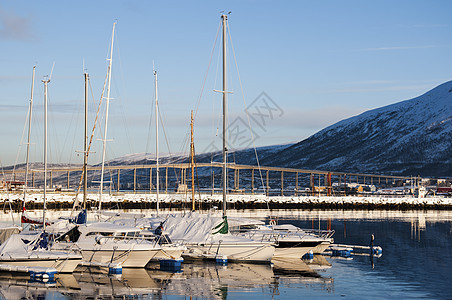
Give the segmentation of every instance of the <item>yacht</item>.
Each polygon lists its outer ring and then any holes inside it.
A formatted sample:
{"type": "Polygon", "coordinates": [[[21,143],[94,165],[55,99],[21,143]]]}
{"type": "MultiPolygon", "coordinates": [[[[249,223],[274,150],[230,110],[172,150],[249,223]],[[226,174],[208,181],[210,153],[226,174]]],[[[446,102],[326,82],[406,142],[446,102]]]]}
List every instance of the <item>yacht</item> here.
{"type": "Polygon", "coordinates": [[[99,222],[85,225],[76,226],[66,233],[57,238],[52,249],[66,250],[73,249],[78,249],[81,253],[85,262],[92,262],[105,264],[110,263],[119,263],[124,267],[128,267],[143,268],[161,250],[160,244],[139,237],[141,230],[136,227],[123,226],[114,224],[109,222],[99,222]]]}
{"type": "Polygon", "coordinates": [[[231,220],[231,233],[237,236],[241,236],[259,241],[271,241],[275,243],[275,252],[274,257],[289,258],[301,258],[307,253],[311,251],[314,253],[323,253],[334,241],[332,237],[335,231],[324,231],[318,232],[309,230],[305,230],[290,224],[284,224],[280,225],[274,224],[265,225],[265,223],[260,221],[237,218],[231,220]]]}

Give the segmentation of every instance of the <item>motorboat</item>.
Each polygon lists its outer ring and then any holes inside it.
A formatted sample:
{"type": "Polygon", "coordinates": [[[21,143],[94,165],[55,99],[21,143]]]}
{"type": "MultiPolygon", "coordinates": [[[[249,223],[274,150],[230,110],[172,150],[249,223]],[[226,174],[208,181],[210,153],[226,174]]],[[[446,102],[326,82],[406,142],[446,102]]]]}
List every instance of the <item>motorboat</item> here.
{"type": "Polygon", "coordinates": [[[161,248],[159,252],[150,260],[157,261],[164,259],[176,259],[181,258],[183,252],[187,250],[187,248],[182,241],[174,241],[165,232],[162,224],[165,220],[164,218],[157,216],[145,217],[141,214],[116,213],[108,212],[102,212],[102,216],[108,216],[112,223],[118,226],[126,226],[140,228],[139,238],[147,240],[158,244],[161,248]]]}
{"type": "Polygon", "coordinates": [[[275,224],[270,224],[266,225],[264,222],[242,218],[231,219],[231,233],[235,235],[245,237],[259,241],[271,241],[275,243],[275,252],[274,257],[291,258],[301,258],[310,251],[314,253],[323,253],[334,241],[332,237],[335,231],[321,231],[320,233],[312,230],[306,230],[290,224],[283,224],[279,225],[275,224]]]}
{"type": "Polygon", "coordinates": [[[53,249],[62,249],[67,250],[72,249],[76,249],[80,250],[84,261],[90,263],[92,262],[105,264],[110,263],[118,263],[125,267],[143,268],[161,249],[160,245],[154,241],[150,241],[139,237],[141,231],[138,227],[123,226],[107,222],[99,222],[83,225],[78,225],[66,233],[58,237],[53,245],[53,249]]]}

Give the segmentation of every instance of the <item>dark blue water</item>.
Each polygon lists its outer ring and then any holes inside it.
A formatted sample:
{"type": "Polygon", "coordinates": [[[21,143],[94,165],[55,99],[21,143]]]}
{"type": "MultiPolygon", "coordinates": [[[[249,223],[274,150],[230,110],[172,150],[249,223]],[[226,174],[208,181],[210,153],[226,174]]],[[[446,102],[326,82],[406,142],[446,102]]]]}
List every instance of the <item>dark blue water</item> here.
{"type": "MultiPolygon", "coordinates": [[[[59,276],[55,283],[39,283],[29,282],[28,278],[4,274],[0,275],[0,296],[5,299],[136,299],[241,299],[298,299],[302,298],[313,299],[452,299],[452,221],[447,213],[417,213],[413,216],[408,216],[402,212],[378,218],[368,217],[365,212],[358,217],[346,217],[342,214],[332,212],[330,218],[330,227],[336,231],[334,238],[337,243],[356,245],[369,245],[371,233],[375,236],[374,244],[383,247],[383,256],[376,258],[356,255],[349,259],[324,256],[316,256],[313,261],[285,262],[275,262],[273,266],[265,265],[233,264],[218,266],[212,263],[184,264],[182,271],[174,273],[157,270],[133,269],[125,270],[121,276],[110,276],[86,270],[70,275],[59,276]]],[[[287,214],[278,218],[279,223],[289,223],[305,228],[318,227],[318,221],[315,213],[304,212],[300,215],[287,214]]],[[[324,229],[328,223],[324,211],[320,226],[324,229]]]]}
{"type": "MultiPolygon", "coordinates": [[[[336,243],[358,245],[370,245],[372,233],[375,237],[374,244],[383,247],[383,255],[379,258],[371,260],[369,256],[354,256],[352,260],[331,259],[332,267],[322,275],[334,278],[334,290],[333,297],[338,297],[374,299],[385,299],[392,298],[403,299],[416,298],[439,299],[452,299],[452,220],[446,221],[425,222],[425,227],[419,228],[419,223],[388,219],[375,221],[365,220],[331,220],[331,228],[336,231],[334,237],[336,243]]],[[[295,220],[283,220],[285,222],[304,227],[312,226],[312,222],[295,220]]]]}

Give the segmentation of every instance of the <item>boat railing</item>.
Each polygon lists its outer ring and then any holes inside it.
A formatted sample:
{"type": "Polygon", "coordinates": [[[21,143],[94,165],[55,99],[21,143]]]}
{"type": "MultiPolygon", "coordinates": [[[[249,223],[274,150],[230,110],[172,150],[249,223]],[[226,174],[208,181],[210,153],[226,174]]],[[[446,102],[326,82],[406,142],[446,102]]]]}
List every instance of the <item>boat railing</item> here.
{"type": "Polygon", "coordinates": [[[234,228],[230,231],[233,235],[237,235],[257,241],[267,241],[278,242],[284,240],[294,239],[303,240],[311,238],[318,238],[327,240],[331,239],[335,232],[334,230],[303,229],[299,228],[295,229],[289,228],[276,228],[272,226],[256,227],[247,227],[239,226],[234,228]]]}
{"type": "Polygon", "coordinates": [[[336,230],[328,230],[310,229],[302,229],[307,233],[314,234],[322,238],[330,238],[334,235],[335,231],[336,230]]]}
{"type": "Polygon", "coordinates": [[[254,240],[263,242],[268,241],[273,242],[277,242],[283,239],[289,238],[304,239],[310,236],[309,234],[302,232],[279,231],[267,231],[257,230],[253,230],[244,233],[240,233],[241,236],[254,240]]]}
{"type": "Polygon", "coordinates": [[[156,247],[158,245],[157,241],[153,240],[150,240],[145,237],[139,236],[109,236],[97,235],[95,238],[96,243],[100,244],[105,243],[102,241],[110,241],[114,243],[117,243],[122,242],[128,244],[141,244],[148,243],[152,244],[156,247]]]}

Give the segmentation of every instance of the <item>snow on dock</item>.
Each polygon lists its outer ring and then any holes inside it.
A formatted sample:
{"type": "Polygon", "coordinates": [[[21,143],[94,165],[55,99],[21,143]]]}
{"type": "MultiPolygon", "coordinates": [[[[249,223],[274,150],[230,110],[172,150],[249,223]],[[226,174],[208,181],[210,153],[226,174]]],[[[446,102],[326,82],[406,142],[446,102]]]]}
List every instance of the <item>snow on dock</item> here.
{"type": "MultiPolygon", "coordinates": [[[[237,194],[233,195],[228,195],[228,203],[233,205],[248,206],[251,208],[262,206],[263,207],[269,204],[276,206],[271,208],[284,208],[284,206],[327,206],[332,207],[336,206],[347,207],[359,206],[406,207],[437,207],[452,208],[452,198],[440,196],[436,196],[421,198],[410,196],[399,196],[401,197],[382,195],[344,196],[280,196],[250,195],[252,194],[240,195],[237,194]]],[[[115,203],[128,204],[130,206],[156,202],[156,195],[152,193],[116,193],[109,195],[103,194],[103,203],[115,203]]],[[[56,204],[72,204],[74,200],[74,193],[54,193],[52,194],[47,194],[47,205],[56,204]]],[[[159,196],[159,203],[164,204],[191,202],[190,196],[184,194],[162,193],[159,196]]],[[[222,195],[209,195],[203,194],[200,200],[196,196],[196,201],[201,201],[206,204],[213,203],[218,203],[222,201],[222,195]]],[[[31,202],[39,204],[43,203],[43,194],[36,193],[28,196],[31,202]]],[[[15,194],[9,193],[9,199],[13,202],[22,201],[23,195],[19,193],[15,194]]],[[[98,201],[98,194],[88,194],[88,200],[94,202],[98,201]]],[[[0,193],[0,202],[4,202],[8,201],[8,195],[5,193],[0,193]]],[[[79,200],[81,200],[82,195],[79,195],[79,200]]]]}

